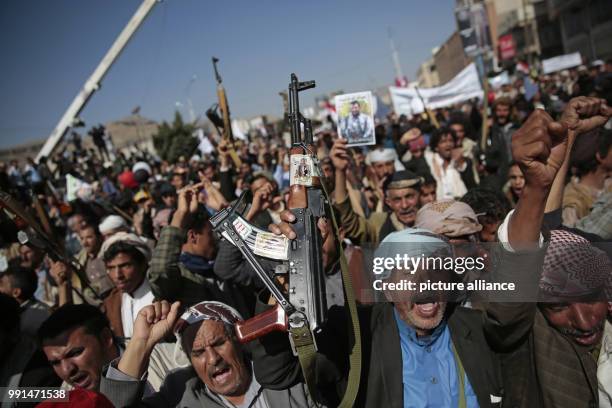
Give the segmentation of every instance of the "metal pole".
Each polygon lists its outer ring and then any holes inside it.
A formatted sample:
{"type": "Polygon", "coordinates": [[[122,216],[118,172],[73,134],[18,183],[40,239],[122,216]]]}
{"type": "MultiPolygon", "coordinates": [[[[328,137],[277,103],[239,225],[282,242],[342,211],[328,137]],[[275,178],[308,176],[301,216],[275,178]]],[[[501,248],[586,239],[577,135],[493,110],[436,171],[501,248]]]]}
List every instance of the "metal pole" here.
{"type": "Polygon", "coordinates": [[[191,122],[195,124],[196,120],[192,100],[190,94],[191,88],[197,79],[197,75],[194,74],[190,80],[186,88],[187,100],[191,122]]]}
{"type": "Polygon", "coordinates": [[[107,52],[67,109],[45,143],[36,157],[37,162],[42,156],[50,156],[69,128],[72,127],[75,120],[95,91],[99,89],[100,83],[110,68],[116,60],[136,31],[156,4],[158,0],[143,0],[143,1],[128,23],[107,52]]]}
{"type": "Polygon", "coordinates": [[[587,34],[589,42],[589,45],[591,53],[591,59],[593,60],[597,59],[597,54],[596,49],[593,38],[592,30],[591,7],[591,2],[587,2],[586,4],[585,11],[587,19],[587,34]]]}
{"type": "Polygon", "coordinates": [[[533,45],[530,41],[531,37],[529,32],[527,16],[527,0],[522,0],[523,20],[523,32],[525,43],[525,50],[527,55],[525,55],[527,61],[530,66],[532,61],[531,55],[532,51],[532,45],[533,45]]]}
{"type": "Polygon", "coordinates": [[[391,28],[388,28],[388,35],[390,44],[392,60],[393,60],[394,68],[396,76],[396,80],[398,81],[398,85],[402,81],[404,81],[404,75],[401,66],[398,52],[395,46],[393,38],[393,34],[391,28]]]}

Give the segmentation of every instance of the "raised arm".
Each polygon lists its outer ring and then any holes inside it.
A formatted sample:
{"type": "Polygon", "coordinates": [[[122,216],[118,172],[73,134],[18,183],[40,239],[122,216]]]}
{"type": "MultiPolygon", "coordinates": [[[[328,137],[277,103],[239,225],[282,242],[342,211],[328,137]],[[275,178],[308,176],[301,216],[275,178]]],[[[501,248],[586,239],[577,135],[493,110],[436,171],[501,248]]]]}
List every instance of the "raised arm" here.
{"type": "Polygon", "coordinates": [[[564,160],[553,182],[546,204],[545,212],[548,213],[560,209],[562,204],[565,183],[569,166],[571,151],[576,139],[579,135],[587,132],[606,123],[610,115],[610,108],[606,105],[605,101],[597,98],[579,97],[571,100],[566,107],[560,121],[568,127],[567,148],[564,160]]]}
{"type": "Polygon", "coordinates": [[[173,375],[167,377],[159,392],[143,399],[146,378],[145,374],[148,369],[151,354],[155,346],[165,338],[172,331],[174,324],[178,318],[180,303],[176,302],[171,305],[165,301],[154,303],[141,309],[134,323],[134,332],[131,340],[128,344],[125,351],[118,361],[113,361],[105,370],[101,379],[100,391],[110,399],[114,406],[162,407],[175,405],[181,397],[176,395],[176,389],[170,390],[166,385],[173,375]]]}
{"type": "Polygon", "coordinates": [[[72,285],[71,281],[73,272],[71,267],[60,261],[54,261],[50,259],[50,270],[49,272],[55,281],[58,287],[58,295],[59,297],[58,302],[59,302],[58,306],[62,306],[65,304],[72,304],[73,300],[72,285]]]}
{"type": "Polygon", "coordinates": [[[555,123],[545,111],[538,109],[530,116],[525,124],[513,135],[512,148],[513,156],[525,175],[525,188],[509,225],[509,240],[511,246],[525,244],[538,239],[546,204],[553,185],[555,188],[549,207],[553,206],[552,201],[558,200],[562,193],[559,189],[563,182],[561,178],[568,157],[576,137],[605,124],[612,114],[612,110],[599,98],[580,97],[572,99],[564,111],[560,121],[555,123]]]}
{"type": "Polygon", "coordinates": [[[148,279],[155,297],[159,299],[175,300],[180,292],[182,283],[179,261],[182,246],[186,239],[186,235],[185,226],[190,214],[198,211],[197,190],[199,185],[187,187],[178,192],[178,206],[172,218],[170,225],[162,229],[158,242],[153,255],[148,273],[148,279]]]}
{"type": "Polygon", "coordinates": [[[347,238],[352,240],[356,243],[360,243],[372,240],[373,232],[366,219],[355,212],[350,201],[348,191],[346,185],[346,174],[349,164],[349,156],[346,139],[336,139],[330,152],[330,156],[335,169],[334,206],[338,209],[340,216],[339,222],[343,227],[347,238]]]}
{"type": "Polygon", "coordinates": [[[335,169],[335,177],[334,198],[336,203],[341,203],[348,199],[348,192],[346,188],[346,173],[349,163],[349,156],[347,144],[347,139],[338,138],[334,143],[330,152],[330,157],[335,169]]]}
{"type": "Polygon", "coordinates": [[[538,109],[531,115],[520,129],[512,137],[512,151],[514,159],[519,165],[525,177],[525,187],[514,212],[513,212],[508,225],[508,242],[514,250],[531,249],[538,245],[546,201],[552,184],[557,172],[563,163],[567,147],[567,127],[553,120],[544,110],[538,109]]]}
{"type": "Polygon", "coordinates": [[[487,307],[487,320],[486,329],[489,340],[494,348],[506,351],[525,339],[532,326],[535,313],[538,285],[544,252],[541,248],[541,229],[547,199],[556,176],[561,169],[571,144],[571,132],[583,133],[603,124],[609,116],[609,109],[598,100],[591,98],[583,103],[572,101],[568,107],[572,112],[564,113],[565,121],[555,122],[544,110],[536,110],[513,136],[512,149],[514,160],[518,162],[525,177],[525,187],[516,208],[502,225],[499,231],[500,240],[509,250],[503,252],[501,265],[495,273],[499,281],[512,281],[517,283],[517,291],[508,302],[489,303],[487,307]]]}
{"type": "Polygon", "coordinates": [[[235,186],[232,177],[233,173],[231,168],[232,162],[226,140],[222,139],[219,143],[218,147],[220,166],[220,173],[219,177],[220,185],[220,192],[228,203],[236,198],[235,193],[235,186]]]}

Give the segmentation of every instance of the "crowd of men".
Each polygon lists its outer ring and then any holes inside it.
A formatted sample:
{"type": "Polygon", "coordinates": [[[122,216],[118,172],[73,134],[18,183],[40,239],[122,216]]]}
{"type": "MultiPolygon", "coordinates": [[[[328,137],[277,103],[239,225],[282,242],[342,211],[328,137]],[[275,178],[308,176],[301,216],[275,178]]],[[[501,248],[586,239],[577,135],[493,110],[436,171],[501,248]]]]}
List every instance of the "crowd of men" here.
{"type": "MultiPolygon", "coordinates": [[[[426,255],[456,243],[501,243],[496,275],[537,294],[531,301],[488,302],[467,296],[456,303],[435,298],[419,299],[384,293],[377,298],[369,290],[356,290],[361,331],[361,380],[354,406],[372,407],[612,407],[612,247],[607,246],[612,237],[612,60],[531,79],[520,77],[490,93],[490,115],[482,111],[482,102],[473,101],[411,117],[393,114],[375,125],[376,146],[348,147],[333,129],[315,133],[322,179],[335,211],[339,231],[329,222],[320,222],[328,320],[316,339],[315,390],[309,388],[286,333],[273,332],[244,345],[237,340],[235,324],[270,308],[270,293],[238,249],[214,231],[209,219],[248,190],[253,194],[243,218],[255,226],[292,239],[294,217],[287,209],[290,172],[289,148],[281,134],[251,135],[249,142],[233,144],[242,164],[235,167],[228,141],[209,135],[216,152],[166,162],[151,152],[115,156],[83,148],[81,142],[63,145],[61,153],[35,162],[1,164],[0,188],[32,214],[67,257],[56,257],[40,239],[18,240],[16,219],[1,214],[0,300],[3,317],[0,324],[0,387],[63,387],[80,406],[215,407],[337,407],[348,385],[348,356],[351,343],[340,258],[344,252],[357,289],[370,289],[373,276],[364,266],[364,249],[378,250],[390,242],[410,256],[426,255]],[[526,80],[536,84],[537,92],[526,92],[526,80]]],[[[404,280],[406,274],[396,268],[378,277],[390,282],[404,280]]],[[[28,406],[3,396],[2,406],[28,406]]]]}

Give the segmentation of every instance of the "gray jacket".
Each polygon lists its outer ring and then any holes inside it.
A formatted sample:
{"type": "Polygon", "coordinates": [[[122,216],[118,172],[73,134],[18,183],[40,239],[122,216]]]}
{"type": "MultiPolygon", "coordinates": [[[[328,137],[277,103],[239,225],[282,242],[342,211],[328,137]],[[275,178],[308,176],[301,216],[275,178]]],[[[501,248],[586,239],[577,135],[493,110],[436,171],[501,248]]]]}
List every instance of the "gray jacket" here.
{"type": "MultiPolygon", "coordinates": [[[[191,367],[173,370],[166,378],[159,391],[153,395],[143,398],[143,392],[147,380],[131,381],[113,380],[104,375],[101,380],[100,391],[117,407],[157,407],[161,408],[180,407],[228,408],[220,397],[209,391],[191,367]]],[[[273,390],[264,388],[257,398],[264,398],[269,408],[308,408],[316,406],[309,396],[304,383],[298,383],[290,388],[283,390],[273,390]]]]}

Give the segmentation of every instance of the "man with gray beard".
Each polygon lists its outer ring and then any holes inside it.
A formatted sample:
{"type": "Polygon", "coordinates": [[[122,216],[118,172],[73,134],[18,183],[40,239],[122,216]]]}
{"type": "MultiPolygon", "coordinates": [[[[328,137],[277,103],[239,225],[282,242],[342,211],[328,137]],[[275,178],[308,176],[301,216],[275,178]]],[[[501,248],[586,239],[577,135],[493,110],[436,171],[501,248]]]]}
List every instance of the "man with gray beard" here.
{"type": "MultiPolygon", "coordinates": [[[[373,406],[375,401],[387,400],[391,406],[463,406],[472,407],[499,406],[503,395],[501,371],[499,361],[487,344],[481,312],[459,306],[455,303],[451,293],[446,291],[394,290],[391,285],[384,293],[388,303],[379,303],[372,308],[367,330],[371,333],[369,368],[361,402],[365,406],[373,406]]],[[[423,229],[407,229],[387,236],[376,252],[377,257],[392,258],[398,253],[414,257],[445,258],[452,257],[453,251],[445,238],[423,229]]],[[[396,269],[386,270],[374,279],[380,279],[387,284],[409,282],[419,288],[421,283],[431,282],[458,283],[462,277],[451,270],[426,270],[422,268],[416,271],[396,269]]]]}

